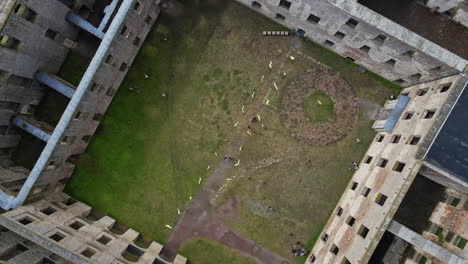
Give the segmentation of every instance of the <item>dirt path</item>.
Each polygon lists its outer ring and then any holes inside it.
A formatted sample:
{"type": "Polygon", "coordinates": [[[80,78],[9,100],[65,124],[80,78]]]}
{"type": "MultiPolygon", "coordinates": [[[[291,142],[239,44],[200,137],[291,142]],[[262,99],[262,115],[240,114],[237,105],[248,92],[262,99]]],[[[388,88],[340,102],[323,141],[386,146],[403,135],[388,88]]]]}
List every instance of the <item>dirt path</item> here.
{"type": "MultiPolygon", "coordinates": [[[[211,199],[215,196],[226,179],[229,170],[233,165],[233,161],[222,160],[214,170],[201,191],[191,202],[180,218],[171,235],[168,242],[160,254],[162,258],[168,261],[172,261],[183,244],[189,240],[201,237],[213,241],[217,242],[232,249],[245,256],[255,259],[258,263],[265,264],[285,264],[289,263],[287,260],[267,250],[253,241],[244,237],[240,234],[224,224],[221,219],[212,213],[211,199]]],[[[255,98],[251,108],[246,111],[246,119],[239,124],[240,128],[249,126],[249,118],[258,114],[262,114],[261,110],[266,98],[274,89],[273,82],[280,78],[283,68],[288,61],[293,49],[299,49],[301,44],[299,39],[292,38],[290,48],[287,52],[278,54],[281,58],[281,62],[278,67],[273,67],[274,72],[265,80],[263,80],[265,89],[259,92],[255,98]]],[[[236,138],[231,144],[224,155],[226,157],[235,157],[239,155],[239,148],[246,140],[249,136],[244,129],[239,129],[236,138]]]]}

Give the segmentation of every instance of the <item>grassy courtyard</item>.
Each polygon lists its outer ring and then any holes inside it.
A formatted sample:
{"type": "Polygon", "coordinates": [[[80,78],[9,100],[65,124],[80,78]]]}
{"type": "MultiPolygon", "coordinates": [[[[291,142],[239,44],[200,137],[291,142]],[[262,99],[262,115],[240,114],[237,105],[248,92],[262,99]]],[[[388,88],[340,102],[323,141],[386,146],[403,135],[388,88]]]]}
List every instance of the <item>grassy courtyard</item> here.
{"type": "Polygon", "coordinates": [[[324,93],[317,92],[311,95],[305,100],[304,105],[304,110],[308,118],[313,122],[320,122],[325,121],[330,119],[334,112],[334,107],[332,99],[324,93]]]}
{"type": "MultiPolygon", "coordinates": [[[[292,261],[302,262],[290,254],[291,245],[299,240],[311,247],[352,175],[346,168],[353,161],[360,161],[374,135],[370,121],[358,118],[348,135],[336,142],[325,146],[310,146],[292,137],[280,118],[282,95],[290,89],[291,82],[303,75],[305,69],[327,67],[332,69],[353,88],[358,98],[373,103],[381,103],[399,88],[371,73],[360,73],[355,65],[313,43],[299,41],[299,49],[311,58],[296,56],[296,61],[285,60],[286,52],[291,49],[291,37],[262,37],[262,30],[283,30],[283,27],[236,3],[219,1],[185,1],[181,13],[174,16],[162,15],[156,23],[115,97],[88,149],[81,157],[74,175],[66,187],[66,192],[98,210],[139,231],[146,237],[164,243],[172,232],[165,225],[175,226],[179,217],[178,210],[183,211],[223,157],[224,151],[241,135],[246,137],[240,156],[240,165],[229,171],[230,181],[223,185],[215,202],[217,208],[237,195],[241,200],[237,218],[224,219],[228,225],[268,249],[292,261]],[[260,114],[265,128],[254,128],[263,135],[246,135],[246,121],[252,117],[243,115],[241,108],[260,114]],[[277,67],[286,61],[282,74],[278,78],[277,67]],[[362,140],[363,144],[355,144],[358,137],[362,140]],[[270,100],[269,105],[263,105],[264,99],[270,100]],[[271,84],[276,79],[277,91],[271,84]],[[271,60],[273,71],[267,67],[271,60]]],[[[250,263],[247,259],[211,242],[197,240],[187,245],[181,252],[195,263],[222,263],[215,259],[230,260],[224,263],[250,263]]],[[[321,117],[333,113],[333,104],[323,97],[308,101],[303,97],[298,105],[311,104],[307,108],[316,116],[317,100],[327,107],[325,114],[317,114],[321,117]]],[[[76,70],[73,61],[63,75],[76,70]]]]}

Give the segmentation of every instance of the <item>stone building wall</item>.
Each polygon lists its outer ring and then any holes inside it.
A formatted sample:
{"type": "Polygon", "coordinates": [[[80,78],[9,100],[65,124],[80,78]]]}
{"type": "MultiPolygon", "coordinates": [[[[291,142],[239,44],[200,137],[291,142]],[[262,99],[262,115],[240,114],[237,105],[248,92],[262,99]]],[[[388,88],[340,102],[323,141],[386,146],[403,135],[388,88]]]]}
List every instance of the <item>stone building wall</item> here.
{"type": "Polygon", "coordinates": [[[53,264],[51,263],[62,264],[67,264],[72,263],[51,252],[29,240],[5,228],[0,226],[0,260],[3,263],[28,264],[35,263],[46,263],[53,264]]]}
{"type": "Polygon", "coordinates": [[[330,49],[344,57],[348,58],[391,81],[405,87],[420,83],[425,82],[452,75],[464,70],[468,61],[427,40],[363,6],[352,0],[336,0],[332,1],[310,0],[237,0],[241,3],[290,28],[302,33],[306,37],[315,42],[330,49]]]}
{"type": "Polygon", "coordinates": [[[466,246],[468,238],[468,195],[451,189],[446,189],[446,198],[443,202],[439,202],[432,214],[430,218],[431,225],[429,229],[423,233],[423,236],[439,244],[446,249],[463,258],[468,260],[468,246],[466,246]]]}
{"type": "Polygon", "coordinates": [[[468,27],[468,5],[467,1],[463,0],[428,0],[426,4],[426,6],[434,10],[435,12],[442,13],[453,10],[454,13],[452,19],[457,22],[458,22],[466,27],[468,27]]]}
{"type": "MultiPolygon", "coordinates": [[[[169,263],[162,260],[158,257],[163,247],[161,244],[144,238],[136,231],[121,225],[111,218],[94,212],[91,207],[74,200],[63,193],[57,192],[40,201],[19,207],[0,216],[0,224],[24,236],[21,241],[30,238],[34,244],[38,244],[58,256],[74,263],[95,263],[104,264],[109,263],[118,264],[131,263],[136,262],[144,264],[164,264],[169,263]]],[[[2,252],[6,252],[8,248],[17,243],[17,240],[2,244],[3,233],[0,233],[0,261],[2,257],[2,252]]],[[[185,264],[188,260],[178,254],[172,264],[185,264]]],[[[21,256],[22,258],[32,260],[33,256],[21,256]]]]}
{"type": "MultiPolygon", "coordinates": [[[[459,256],[463,259],[468,259],[468,248],[467,244],[468,234],[467,232],[468,228],[468,197],[466,193],[462,193],[452,189],[445,189],[445,199],[439,202],[433,211],[429,219],[431,224],[422,233],[423,238],[433,242],[449,252],[455,256],[459,256]]],[[[445,263],[431,254],[434,254],[433,248],[424,249],[414,246],[395,235],[394,242],[390,247],[394,247],[386,252],[385,257],[389,258],[400,257],[398,262],[387,262],[390,263],[399,263],[412,264],[421,263],[432,264],[445,263]],[[401,245],[399,254],[395,254],[398,245],[401,245]]]]}
{"type": "MultiPolygon", "coordinates": [[[[426,83],[420,84],[404,89],[400,95],[408,96],[410,100],[392,131],[388,132],[379,132],[361,162],[360,167],[353,176],[347,189],[342,196],[334,212],[316,243],[309,257],[309,263],[367,263],[387,228],[422,164],[416,157],[420,144],[423,140],[435,121],[439,118],[439,111],[448,98],[460,90],[453,89],[460,76],[453,76],[426,83]],[[441,89],[448,85],[449,89],[441,89]]],[[[391,101],[386,105],[392,105],[391,101]]]]}
{"type": "MultiPolygon", "coordinates": [[[[3,6],[4,23],[0,25],[0,70],[0,160],[2,164],[2,170],[19,172],[10,160],[11,153],[20,141],[18,130],[11,122],[13,116],[22,114],[31,117],[33,107],[39,104],[44,94],[45,89],[50,89],[42,85],[34,79],[34,75],[38,70],[54,74],[58,72],[68,54],[70,44],[76,39],[79,29],[75,26],[65,21],[66,14],[72,10],[61,2],[56,0],[27,1],[21,0],[10,0],[8,5],[3,6]]],[[[2,177],[2,189],[15,193],[20,186],[18,177],[12,178],[2,177]]],[[[73,8],[80,8],[84,2],[91,6],[94,1],[81,1],[75,1],[73,8]]],[[[23,182],[28,174],[28,170],[21,169],[23,182]]],[[[1,174],[5,177],[9,174],[1,174]]]]}
{"type": "MultiPolygon", "coordinates": [[[[100,65],[89,89],[85,94],[75,114],[75,118],[70,122],[62,138],[62,143],[58,145],[49,161],[57,165],[55,169],[56,173],[50,173],[44,172],[39,179],[39,184],[45,182],[54,184],[58,181],[65,182],[71,175],[74,165],[71,163],[85,150],[110,103],[126,74],[146,37],[159,14],[160,10],[158,5],[159,1],[149,0],[135,0],[133,6],[127,16],[120,32],[113,41],[108,51],[106,62],[100,65]]],[[[54,189],[53,184],[50,188],[54,189]]],[[[60,184],[59,188],[64,185],[60,184]]]]}
{"type": "MultiPolygon", "coordinates": [[[[92,12],[94,0],[78,1],[44,0],[20,1],[12,6],[11,13],[1,33],[18,40],[19,44],[12,47],[0,47],[0,118],[0,129],[4,133],[0,137],[0,161],[2,161],[2,169],[5,173],[0,178],[0,189],[10,196],[16,195],[30,173],[29,169],[19,168],[9,157],[21,138],[17,133],[19,129],[12,124],[11,120],[15,116],[27,121],[51,135],[55,128],[36,121],[31,106],[39,104],[45,90],[51,88],[37,80],[36,72],[42,72],[55,78],[70,49],[77,46],[75,40],[80,28],[67,20],[70,13],[76,14],[84,21],[92,12]],[[19,7],[24,14],[29,13],[25,18],[15,14],[19,7]]],[[[79,104],[75,116],[68,126],[37,181],[29,196],[29,200],[39,199],[51,192],[62,189],[74,170],[74,163],[85,150],[119,86],[143,42],[159,14],[159,0],[134,0],[132,5],[119,32],[110,45],[105,62],[101,64],[93,78],[92,83],[79,104]]],[[[113,12],[108,24],[109,25],[122,0],[108,0],[108,4],[115,3],[117,7],[113,12]]],[[[72,93],[75,88],[64,80],[58,79],[60,83],[71,88],[72,93]]],[[[91,25],[96,27],[100,24],[90,20],[91,25]]]]}

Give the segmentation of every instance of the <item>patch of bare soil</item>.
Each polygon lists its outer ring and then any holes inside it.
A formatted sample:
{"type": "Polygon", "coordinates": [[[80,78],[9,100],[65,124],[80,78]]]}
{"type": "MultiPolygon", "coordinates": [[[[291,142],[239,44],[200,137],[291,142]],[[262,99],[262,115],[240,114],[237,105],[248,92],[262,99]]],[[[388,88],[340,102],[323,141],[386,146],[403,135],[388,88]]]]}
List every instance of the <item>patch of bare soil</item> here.
{"type": "Polygon", "coordinates": [[[336,141],[348,134],[353,127],[358,117],[358,99],[352,87],[336,73],[326,69],[316,68],[309,68],[300,78],[293,81],[286,89],[281,102],[281,117],[284,124],[290,131],[293,137],[313,145],[327,145],[336,141]],[[335,115],[327,121],[316,123],[311,122],[306,116],[304,110],[304,100],[312,94],[317,92],[322,92],[327,94],[333,101],[335,115]]]}

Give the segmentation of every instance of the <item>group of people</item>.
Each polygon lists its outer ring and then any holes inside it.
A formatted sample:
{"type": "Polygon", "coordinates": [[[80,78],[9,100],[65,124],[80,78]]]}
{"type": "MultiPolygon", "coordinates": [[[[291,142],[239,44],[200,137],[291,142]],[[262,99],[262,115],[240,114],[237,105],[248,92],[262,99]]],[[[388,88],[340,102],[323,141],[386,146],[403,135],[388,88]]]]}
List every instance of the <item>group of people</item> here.
{"type": "MultiPolygon", "coordinates": [[[[247,128],[248,128],[247,133],[250,135],[256,134],[263,135],[262,133],[258,133],[253,127],[249,125],[247,128]]],[[[255,117],[251,118],[250,123],[251,121],[252,125],[257,122],[260,121],[258,117],[255,117]]],[[[265,130],[266,130],[266,126],[262,123],[261,124],[261,128],[265,130]]]]}
{"type": "MultiPolygon", "coordinates": [[[[358,170],[359,168],[359,164],[358,163],[353,161],[352,164],[353,165],[355,170],[358,170]]],[[[347,167],[348,172],[349,171],[352,171],[352,168],[351,167],[347,167]]]]}
{"type": "Polygon", "coordinates": [[[308,254],[308,251],[303,244],[299,241],[298,240],[291,251],[294,255],[295,256],[304,256],[308,254]]]}

